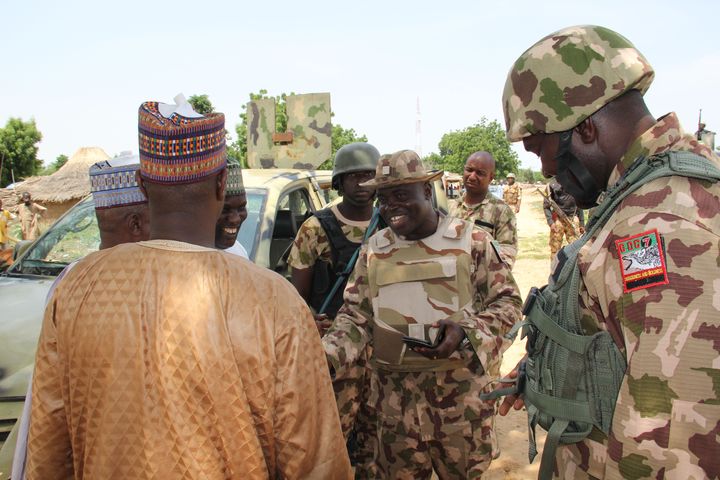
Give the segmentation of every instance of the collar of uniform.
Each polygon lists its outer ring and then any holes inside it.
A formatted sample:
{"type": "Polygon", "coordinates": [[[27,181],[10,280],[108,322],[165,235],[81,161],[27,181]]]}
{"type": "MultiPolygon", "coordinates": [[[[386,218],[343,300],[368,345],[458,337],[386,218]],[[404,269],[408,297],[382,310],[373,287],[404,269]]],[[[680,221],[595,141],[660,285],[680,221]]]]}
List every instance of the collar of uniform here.
{"type": "Polygon", "coordinates": [[[702,146],[690,135],[685,134],[675,113],[671,113],[659,118],[657,122],[642,134],[633,142],[612,171],[608,181],[608,187],[614,185],[634,162],[640,157],[649,157],[673,149],[679,143],[685,144],[687,148],[680,148],[691,150],[703,156],[710,158],[712,154],[706,146],[704,152],[702,146]]]}
{"type": "MultiPolygon", "coordinates": [[[[462,237],[463,233],[467,227],[468,223],[464,221],[454,217],[447,216],[441,212],[438,212],[438,226],[435,233],[433,235],[439,231],[442,231],[445,238],[457,239],[462,237]]],[[[400,241],[409,241],[400,236],[395,234],[390,227],[388,227],[380,232],[379,236],[376,241],[377,248],[385,248],[400,241]]]]}
{"type": "Polygon", "coordinates": [[[475,210],[488,203],[489,201],[490,192],[488,191],[485,196],[480,202],[471,204],[466,203],[467,193],[464,194],[461,200],[461,205],[465,208],[469,210],[475,210]]]}

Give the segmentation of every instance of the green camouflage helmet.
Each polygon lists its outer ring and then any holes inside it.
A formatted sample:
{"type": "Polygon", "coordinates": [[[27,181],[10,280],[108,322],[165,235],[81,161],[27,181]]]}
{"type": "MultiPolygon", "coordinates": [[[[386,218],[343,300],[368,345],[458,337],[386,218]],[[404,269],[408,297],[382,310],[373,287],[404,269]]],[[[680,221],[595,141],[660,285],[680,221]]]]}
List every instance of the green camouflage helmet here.
{"type": "Polygon", "coordinates": [[[521,55],[510,69],[503,92],[503,105],[508,139],[514,142],[539,132],[550,133],[566,131],[576,126],[615,98],[632,89],[645,93],[654,79],[654,71],[643,55],[625,38],[616,32],[600,26],[585,25],[566,28],[549,35],[536,43],[521,55]]]}
{"type": "Polygon", "coordinates": [[[336,152],[332,176],[332,184],[333,188],[338,189],[339,176],[346,173],[361,171],[375,171],[380,155],[379,151],[373,145],[363,142],[355,142],[343,146],[336,152]]]}

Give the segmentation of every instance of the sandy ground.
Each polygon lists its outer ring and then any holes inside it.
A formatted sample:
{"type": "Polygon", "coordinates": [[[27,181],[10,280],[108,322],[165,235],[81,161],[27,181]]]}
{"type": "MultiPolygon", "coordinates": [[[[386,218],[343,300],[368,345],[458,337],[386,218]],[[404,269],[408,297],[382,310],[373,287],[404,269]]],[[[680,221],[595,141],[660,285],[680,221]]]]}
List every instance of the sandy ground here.
{"type": "MultiPolygon", "coordinates": [[[[541,236],[547,237],[548,228],[541,210],[542,197],[533,189],[523,189],[523,202],[518,217],[518,232],[520,240],[519,254],[513,270],[517,282],[524,299],[531,287],[544,285],[547,281],[550,267],[549,250],[546,243],[542,252],[534,252],[523,251],[523,243],[541,236]],[[527,258],[541,256],[544,252],[546,258],[527,258]]],[[[505,417],[497,416],[496,425],[501,452],[500,457],[493,461],[489,470],[483,478],[495,480],[504,479],[536,479],[540,459],[539,455],[532,464],[528,464],[528,436],[526,411],[513,411],[505,417]]],[[[511,371],[524,354],[524,342],[519,337],[505,353],[502,366],[502,374],[511,371]]],[[[538,450],[542,451],[541,447],[544,441],[543,432],[538,428],[538,450]]]]}

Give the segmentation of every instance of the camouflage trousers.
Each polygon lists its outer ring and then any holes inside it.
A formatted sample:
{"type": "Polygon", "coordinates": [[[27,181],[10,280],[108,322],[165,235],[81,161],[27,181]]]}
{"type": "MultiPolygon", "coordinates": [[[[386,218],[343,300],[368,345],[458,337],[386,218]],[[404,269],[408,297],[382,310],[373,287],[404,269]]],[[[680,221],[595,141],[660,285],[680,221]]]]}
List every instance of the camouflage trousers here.
{"type": "Polygon", "coordinates": [[[379,369],[373,370],[373,386],[371,401],[375,403],[378,415],[378,454],[376,460],[379,479],[430,479],[434,470],[439,479],[479,479],[491,464],[493,447],[498,444],[493,429],[494,406],[486,404],[478,398],[484,387],[491,390],[483,373],[476,359],[469,367],[442,372],[391,372],[379,369]]]}
{"type": "Polygon", "coordinates": [[[368,402],[370,393],[371,371],[368,359],[371,354],[370,346],[364,352],[357,364],[349,369],[348,374],[341,380],[333,381],[333,387],[337,403],[343,433],[346,440],[351,439],[349,453],[351,462],[355,467],[355,477],[359,479],[376,478],[376,470],[374,464],[374,459],[377,441],[376,425],[377,421],[375,410],[368,402]]]}
{"type": "MultiPolygon", "coordinates": [[[[553,259],[557,253],[562,247],[565,244],[570,243],[578,238],[573,233],[572,229],[566,226],[559,220],[555,220],[550,227],[549,243],[550,249],[550,258],[553,259]]],[[[576,232],[579,232],[580,227],[578,217],[574,216],[572,221],[576,232]]]]}

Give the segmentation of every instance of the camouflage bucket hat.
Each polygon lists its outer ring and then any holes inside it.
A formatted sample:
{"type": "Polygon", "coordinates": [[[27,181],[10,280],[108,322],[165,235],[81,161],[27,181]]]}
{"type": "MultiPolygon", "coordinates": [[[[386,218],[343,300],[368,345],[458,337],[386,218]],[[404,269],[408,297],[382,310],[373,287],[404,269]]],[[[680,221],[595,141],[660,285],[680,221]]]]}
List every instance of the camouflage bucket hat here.
{"type": "Polygon", "coordinates": [[[608,103],[629,90],[635,89],[644,94],[654,79],[654,71],[643,55],[625,38],[616,32],[600,26],[585,25],[565,28],[547,36],[536,43],[521,55],[510,69],[504,89],[502,100],[508,139],[513,142],[539,132],[550,133],[566,131],[574,127],[608,103]]]}
{"type": "Polygon", "coordinates": [[[506,176],[506,178],[511,178],[515,179],[516,177],[517,176],[513,173],[508,173],[506,176]]]}
{"type": "Polygon", "coordinates": [[[430,181],[440,177],[443,172],[438,170],[426,171],[422,162],[418,154],[410,150],[403,150],[390,154],[386,154],[381,156],[377,163],[375,178],[359,185],[364,187],[383,188],[405,184],[430,181]]]}

